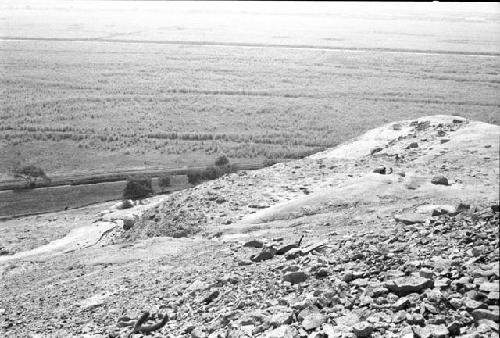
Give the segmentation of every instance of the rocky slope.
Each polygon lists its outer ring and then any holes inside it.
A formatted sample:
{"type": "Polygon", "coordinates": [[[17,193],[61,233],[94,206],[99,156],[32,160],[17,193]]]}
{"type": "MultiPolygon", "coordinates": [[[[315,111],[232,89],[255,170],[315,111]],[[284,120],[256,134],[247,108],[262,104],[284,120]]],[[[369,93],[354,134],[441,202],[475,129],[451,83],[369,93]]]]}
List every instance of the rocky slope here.
{"type": "MultiPolygon", "coordinates": [[[[386,125],[336,148],[299,161],[276,165],[258,171],[236,173],[169,196],[134,219],[126,218],[104,234],[96,245],[44,258],[26,254],[1,260],[0,332],[6,336],[87,336],[256,337],[446,337],[451,336],[498,337],[499,305],[499,237],[498,233],[499,127],[449,116],[432,116],[413,121],[403,121],[386,125]]],[[[95,217],[96,225],[109,221],[113,213],[95,217]]]]}

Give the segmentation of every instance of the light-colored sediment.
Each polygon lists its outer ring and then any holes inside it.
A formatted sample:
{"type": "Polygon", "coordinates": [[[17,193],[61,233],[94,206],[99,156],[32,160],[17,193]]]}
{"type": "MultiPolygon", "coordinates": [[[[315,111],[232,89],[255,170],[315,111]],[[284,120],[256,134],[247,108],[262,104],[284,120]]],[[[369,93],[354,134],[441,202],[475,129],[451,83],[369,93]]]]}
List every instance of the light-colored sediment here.
{"type": "MultiPolygon", "coordinates": [[[[8,336],[36,333],[70,336],[127,336],[142,310],[176,316],[154,334],[161,335],[215,337],[234,331],[237,336],[273,337],[288,332],[290,338],[324,333],[328,336],[401,336],[410,332],[423,336],[428,332],[474,333],[480,330],[496,335],[499,329],[494,317],[498,312],[498,279],[499,241],[496,229],[499,186],[499,148],[500,126],[440,115],[386,124],[338,147],[297,161],[282,163],[256,171],[236,173],[164,197],[159,201],[130,210],[105,212],[97,216],[98,223],[75,229],[65,237],[33,250],[0,258],[3,298],[0,302],[0,329],[8,336]],[[302,237],[301,246],[281,256],[272,251],[297,242],[302,237]],[[130,230],[123,230],[121,219],[133,216],[140,213],[130,230]],[[481,297],[470,301],[469,284],[481,297]],[[445,176],[447,184],[431,183],[436,176],[445,176]],[[131,325],[117,319],[125,315],[131,318],[131,325]],[[373,171],[385,166],[386,174],[373,171]],[[253,238],[258,244],[243,245],[253,238]],[[164,235],[182,235],[187,237],[173,238],[164,235]],[[251,248],[260,243],[264,248],[251,248]]],[[[150,318],[150,325],[159,318],[150,318]]]]}

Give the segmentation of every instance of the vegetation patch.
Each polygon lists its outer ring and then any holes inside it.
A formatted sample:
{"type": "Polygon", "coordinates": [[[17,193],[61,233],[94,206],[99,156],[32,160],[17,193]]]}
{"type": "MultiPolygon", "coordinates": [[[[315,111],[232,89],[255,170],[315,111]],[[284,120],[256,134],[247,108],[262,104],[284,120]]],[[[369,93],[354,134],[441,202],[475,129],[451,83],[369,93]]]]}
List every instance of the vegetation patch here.
{"type": "Polygon", "coordinates": [[[134,199],[132,200],[138,199],[145,198],[153,194],[152,185],[152,178],[132,178],[127,181],[126,187],[123,192],[123,199],[134,199]]]}

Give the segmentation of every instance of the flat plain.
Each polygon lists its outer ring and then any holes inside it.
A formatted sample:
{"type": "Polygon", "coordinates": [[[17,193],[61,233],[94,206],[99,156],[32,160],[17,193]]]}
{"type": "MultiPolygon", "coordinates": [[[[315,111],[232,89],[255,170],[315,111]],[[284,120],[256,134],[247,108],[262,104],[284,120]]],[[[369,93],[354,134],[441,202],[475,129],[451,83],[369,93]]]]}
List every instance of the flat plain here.
{"type": "Polygon", "coordinates": [[[9,169],[14,163],[39,165],[51,175],[161,167],[171,168],[212,163],[216,156],[224,152],[234,161],[297,158],[334,146],[386,122],[436,114],[454,114],[495,124],[500,123],[500,77],[498,29],[498,12],[482,6],[470,8],[436,4],[433,16],[417,16],[425,7],[401,7],[389,16],[384,4],[369,10],[353,3],[344,13],[333,4],[324,4],[322,8],[301,3],[287,6],[276,4],[257,8],[253,3],[239,4],[148,3],[138,6],[132,2],[72,3],[6,1],[2,6],[0,21],[0,89],[0,179],[7,179],[9,169]]]}

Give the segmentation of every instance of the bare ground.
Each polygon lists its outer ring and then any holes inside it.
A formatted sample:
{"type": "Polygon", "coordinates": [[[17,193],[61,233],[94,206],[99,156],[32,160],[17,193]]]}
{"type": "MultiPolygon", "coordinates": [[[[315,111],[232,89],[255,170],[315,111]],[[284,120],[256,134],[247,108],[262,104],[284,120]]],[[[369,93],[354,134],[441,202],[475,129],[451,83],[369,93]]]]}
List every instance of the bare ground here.
{"type": "MultiPolygon", "coordinates": [[[[160,203],[135,209],[141,216],[130,230],[124,231],[120,219],[128,217],[119,211],[97,215],[97,209],[90,210],[60,248],[52,244],[50,255],[40,256],[41,249],[0,258],[1,291],[0,308],[0,330],[6,336],[124,336],[131,332],[142,310],[156,315],[148,319],[159,321],[165,315],[172,317],[153,335],[183,337],[227,337],[230,331],[235,336],[289,337],[346,336],[405,336],[409,331],[417,337],[444,331],[449,336],[456,321],[460,335],[480,331],[485,336],[498,336],[498,298],[494,299],[498,273],[498,235],[494,228],[499,216],[490,210],[490,205],[498,206],[499,158],[499,127],[457,117],[436,116],[384,126],[336,148],[305,159],[250,172],[237,173],[168,196],[160,203]],[[374,296],[375,282],[383,289],[390,271],[399,271],[407,278],[423,278],[437,285],[446,278],[451,281],[443,287],[424,286],[408,296],[395,289],[381,296],[374,296]],[[295,257],[275,256],[256,263],[255,256],[297,241],[303,236],[302,250],[295,257]],[[456,280],[467,277],[471,288],[487,298],[476,298],[473,305],[456,280]],[[294,270],[304,271],[308,280],[298,283],[284,281],[285,275],[294,270]],[[91,231],[84,240],[74,233],[114,223],[103,232],[91,231]],[[264,249],[253,249],[242,245],[251,238],[263,242],[264,249]],[[448,179],[448,185],[434,184],[430,181],[440,174],[448,179]],[[326,289],[336,293],[335,299],[322,304],[326,289]],[[432,293],[437,290],[447,302],[434,304],[432,293]],[[459,203],[471,205],[470,209],[456,215],[459,203]],[[437,262],[451,260],[447,270],[440,269],[437,262]],[[97,221],[93,228],[83,228],[86,219],[97,221]],[[372,171],[384,165],[389,173],[382,175],[372,171]],[[415,261],[421,262],[411,272],[406,266],[415,261]],[[183,239],[161,236],[187,234],[183,239]],[[456,298],[465,305],[450,306],[456,298]],[[475,277],[480,268],[487,277],[475,277]],[[387,249],[385,256],[373,254],[387,249]],[[326,277],[317,277],[322,268],[326,277]],[[377,276],[386,276],[381,285],[377,276]],[[88,247],[74,250],[81,243],[88,247]]],[[[10,246],[25,241],[11,231],[10,246]]],[[[75,217],[78,210],[64,215],[75,217]]]]}

